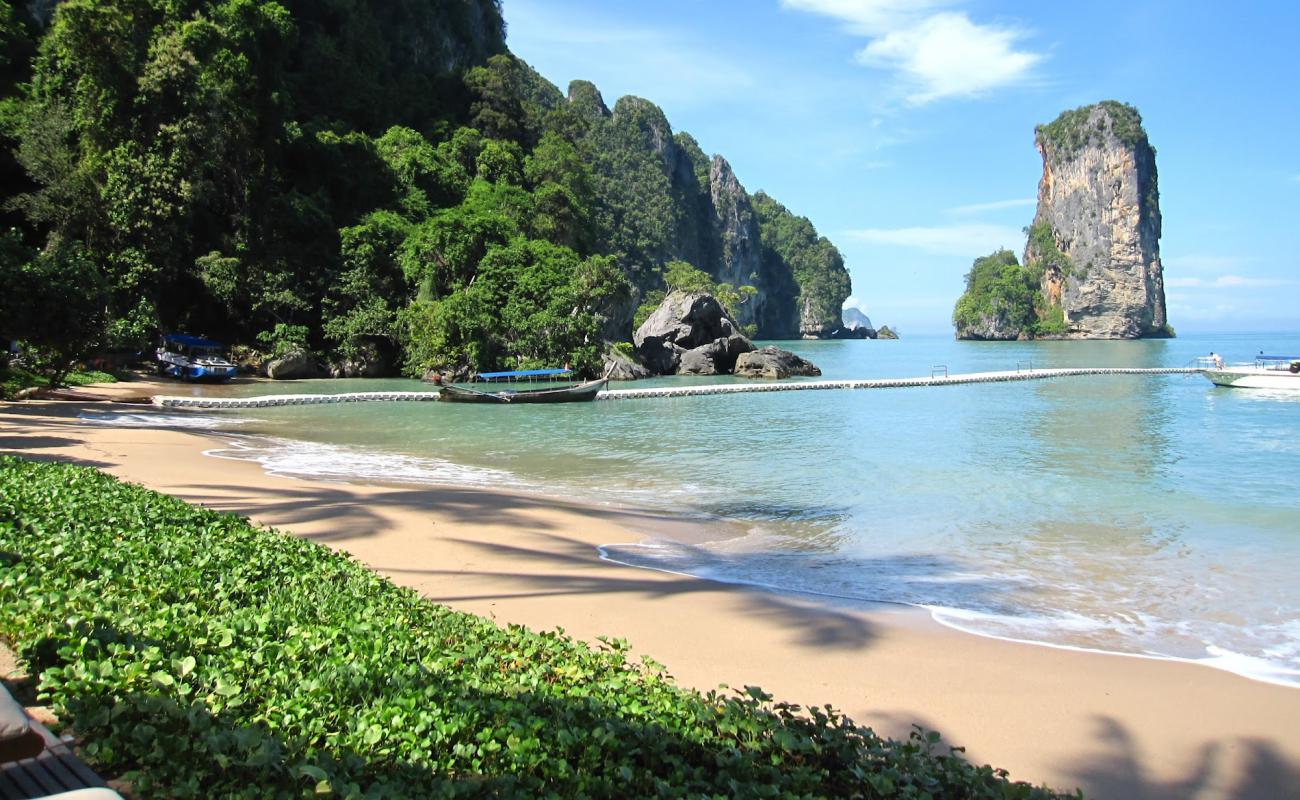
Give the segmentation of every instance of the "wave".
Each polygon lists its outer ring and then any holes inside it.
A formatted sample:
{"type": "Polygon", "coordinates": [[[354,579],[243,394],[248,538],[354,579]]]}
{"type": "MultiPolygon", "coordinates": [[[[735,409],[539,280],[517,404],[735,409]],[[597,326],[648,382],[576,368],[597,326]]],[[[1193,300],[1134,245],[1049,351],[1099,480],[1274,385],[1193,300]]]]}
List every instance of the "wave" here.
{"type": "Polygon", "coordinates": [[[1200,664],[1271,684],[1300,688],[1300,620],[1277,626],[1258,626],[1248,632],[1258,643],[1258,654],[1248,654],[1213,641],[1213,633],[1191,623],[1172,623],[1136,613],[1126,614],[1127,620],[1058,610],[1031,612],[1021,608],[981,609],[918,600],[915,590],[922,585],[938,594],[947,593],[949,602],[959,602],[964,588],[988,581],[990,576],[959,572],[918,576],[909,565],[892,573],[873,575],[874,585],[859,581],[852,591],[821,574],[815,559],[765,558],[767,569],[738,568],[730,556],[777,542],[778,538],[757,531],[755,536],[698,545],[687,545],[660,537],[632,544],[605,544],[598,549],[602,560],[625,566],[840,603],[907,606],[924,610],[937,622],[952,629],[999,640],[1076,651],[1200,664]],[[772,567],[774,562],[811,573],[819,582],[811,587],[772,567]]]}
{"type": "Polygon", "coordinates": [[[242,417],[143,411],[120,412],[116,411],[109,412],[85,410],[78,413],[78,418],[92,423],[116,427],[160,428],[175,429],[219,430],[254,422],[254,419],[242,417]]]}
{"type": "Polygon", "coordinates": [[[226,446],[205,451],[205,455],[234,460],[252,461],[260,464],[268,474],[277,476],[365,482],[482,487],[502,487],[525,491],[535,488],[509,471],[461,465],[442,459],[402,454],[338,445],[298,441],[273,437],[228,438],[226,446]]]}

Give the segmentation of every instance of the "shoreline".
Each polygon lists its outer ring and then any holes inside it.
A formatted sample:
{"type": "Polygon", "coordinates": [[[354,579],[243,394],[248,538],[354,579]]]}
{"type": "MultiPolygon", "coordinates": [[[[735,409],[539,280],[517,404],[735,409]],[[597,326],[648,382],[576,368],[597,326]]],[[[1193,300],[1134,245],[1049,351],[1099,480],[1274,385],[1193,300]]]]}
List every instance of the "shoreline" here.
{"type": "MultiPolygon", "coordinates": [[[[381,486],[272,476],[255,461],[205,456],[215,438],[195,431],[111,427],[75,419],[85,403],[0,404],[0,451],[91,464],[133,482],[262,522],[351,553],[367,565],[433,600],[498,621],[566,631],[589,642],[602,634],[629,639],[635,652],[652,655],[685,685],[706,690],[721,684],[761,686],[778,698],[805,704],[830,702],[858,722],[898,738],[915,722],[942,732],[947,743],[967,747],[970,760],[1010,770],[1012,778],[1068,789],[1079,784],[1096,797],[1294,797],[1300,782],[1300,745],[1294,741],[1294,722],[1300,718],[1300,692],[1192,661],[1024,644],[945,625],[924,608],[855,601],[845,610],[758,588],[630,566],[602,558],[599,546],[637,540],[636,524],[667,525],[663,515],[600,507],[488,488],[381,486]]],[[[89,408],[129,410],[126,406],[96,404],[89,408]]]]}

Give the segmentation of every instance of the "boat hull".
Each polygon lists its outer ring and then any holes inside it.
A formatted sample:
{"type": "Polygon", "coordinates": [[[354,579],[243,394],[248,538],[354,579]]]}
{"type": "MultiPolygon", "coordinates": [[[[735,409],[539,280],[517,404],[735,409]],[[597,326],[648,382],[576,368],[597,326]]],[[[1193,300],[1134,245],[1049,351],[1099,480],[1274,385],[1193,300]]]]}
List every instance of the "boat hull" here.
{"type": "Polygon", "coordinates": [[[1241,367],[1243,368],[1207,369],[1204,374],[1215,385],[1232,388],[1277,389],[1300,391],[1300,373],[1295,373],[1285,370],[1241,367]]]}
{"type": "Polygon", "coordinates": [[[439,393],[439,400],[445,402],[492,404],[543,404],[593,401],[607,383],[605,378],[574,385],[547,389],[486,391],[456,386],[445,386],[439,393]]]}

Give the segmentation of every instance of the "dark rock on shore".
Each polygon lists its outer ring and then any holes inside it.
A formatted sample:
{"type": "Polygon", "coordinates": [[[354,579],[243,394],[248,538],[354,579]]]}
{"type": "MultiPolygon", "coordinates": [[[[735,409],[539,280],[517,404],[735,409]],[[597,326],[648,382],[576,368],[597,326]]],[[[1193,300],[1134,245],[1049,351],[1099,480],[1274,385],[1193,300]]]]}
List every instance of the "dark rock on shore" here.
{"type": "Polygon", "coordinates": [[[266,375],[273,380],[288,380],[318,378],[323,377],[327,374],[315,357],[311,353],[301,350],[295,350],[266,363],[266,375]]]}
{"type": "Polygon", "coordinates": [[[392,365],[380,348],[372,343],[367,343],[362,345],[354,356],[340,360],[330,366],[330,376],[336,378],[349,378],[364,377],[369,378],[382,377],[392,374],[392,365]]]}
{"type": "Polygon", "coordinates": [[[753,349],[753,345],[739,331],[739,326],[711,294],[696,292],[674,291],[669,293],[659,307],[634,333],[633,342],[638,359],[654,374],[725,374],[730,372],[738,355],[753,349]]]}
{"type": "Polygon", "coordinates": [[[741,374],[741,364],[747,365],[745,375],[752,377],[785,377],[789,375],[821,375],[817,367],[792,353],[773,347],[764,347],[756,357],[754,344],[739,331],[736,322],[714,297],[706,293],[675,291],[670,293],[634,335],[636,357],[654,374],[708,375],[741,374]]]}
{"type": "Polygon", "coordinates": [[[850,339],[872,339],[876,338],[876,331],[863,327],[846,327],[833,330],[828,338],[841,340],[850,339]]]}
{"type": "Polygon", "coordinates": [[[822,374],[819,368],[805,359],[789,351],[770,346],[740,355],[737,360],[733,374],[738,377],[779,379],[794,375],[801,376],[818,376],[822,374]]]}
{"type": "Polygon", "coordinates": [[[611,347],[603,354],[602,369],[602,374],[610,380],[635,380],[652,377],[651,371],[641,364],[621,353],[611,347]]]}

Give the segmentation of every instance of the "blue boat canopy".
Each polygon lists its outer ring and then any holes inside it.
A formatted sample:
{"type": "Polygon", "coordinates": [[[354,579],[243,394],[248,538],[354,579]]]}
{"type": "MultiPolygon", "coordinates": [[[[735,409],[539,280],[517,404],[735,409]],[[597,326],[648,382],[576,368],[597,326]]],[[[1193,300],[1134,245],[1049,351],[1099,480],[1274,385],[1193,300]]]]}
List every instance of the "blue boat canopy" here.
{"type": "Polygon", "coordinates": [[[477,376],[481,379],[488,380],[504,378],[525,377],[534,377],[569,374],[572,371],[568,369],[536,369],[532,370],[510,371],[481,373],[477,376]]]}
{"type": "Polygon", "coordinates": [[[191,347],[211,347],[220,348],[223,346],[220,342],[202,337],[184,334],[174,333],[172,334],[164,334],[163,338],[165,343],[173,343],[191,347]]]}

